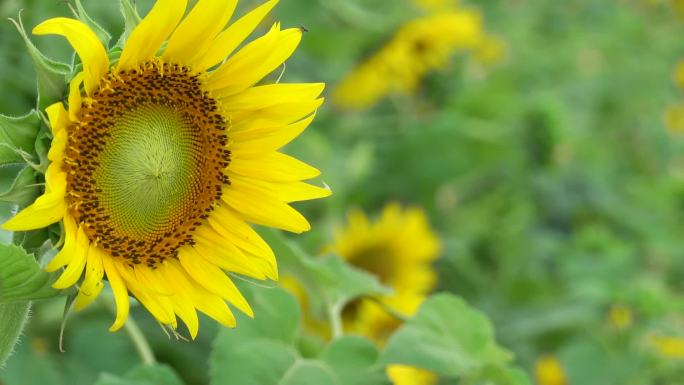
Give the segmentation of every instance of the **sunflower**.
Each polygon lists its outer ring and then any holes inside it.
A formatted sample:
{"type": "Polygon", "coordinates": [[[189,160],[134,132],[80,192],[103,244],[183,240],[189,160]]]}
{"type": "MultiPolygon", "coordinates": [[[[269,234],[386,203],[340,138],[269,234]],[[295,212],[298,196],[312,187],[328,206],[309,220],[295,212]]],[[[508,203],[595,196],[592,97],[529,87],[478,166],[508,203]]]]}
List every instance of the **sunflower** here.
{"type": "Polygon", "coordinates": [[[341,107],[351,109],[362,109],[370,107],[385,97],[392,94],[410,94],[414,92],[428,73],[443,69],[455,54],[476,48],[482,40],[484,35],[480,14],[476,11],[464,9],[449,9],[415,19],[402,26],[390,41],[377,52],[354,69],[340,82],[333,95],[334,102],[341,107]]]}
{"type": "Polygon", "coordinates": [[[425,296],[433,289],[436,279],[434,270],[431,265],[439,254],[440,244],[438,237],[430,227],[425,213],[422,209],[415,207],[403,209],[399,203],[390,203],[384,207],[377,221],[373,222],[360,210],[354,209],[349,212],[347,226],[337,233],[333,242],[326,249],[339,255],[350,264],[374,275],[385,285],[394,290],[394,295],[387,297],[386,301],[396,301],[392,298],[400,298],[404,300],[392,307],[403,314],[411,315],[421,302],[415,298],[425,296]]]}
{"type": "MultiPolygon", "coordinates": [[[[362,298],[351,303],[343,310],[343,325],[348,332],[364,335],[382,346],[402,322],[400,318],[413,316],[434,286],[436,279],[434,271],[431,265],[439,254],[440,244],[438,237],[431,229],[424,211],[418,208],[403,209],[398,203],[391,203],[384,208],[377,222],[372,223],[363,212],[356,210],[350,211],[347,227],[337,234],[335,241],[328,249],[335,252],[352,265],[374,275],[385,285],[393,289],[393,294],[371,299],[362,298]]],[[[435,375],[419,368],[394,365],[390,365],[387,370],[388,375],[396,385],[420,384],[425,385],[436,383],[437,379],[435,375]]]]}
{"type": "Polygon", "coordinates": [[[539,358],[535,363],[534,374],[535,372],[535,378],[538,385],[567,385],[568,382],[566,374],[562,364],[554,355],[546,355],[539,358]]]}
{"type": "Polygon", "coordinates": [[[180,318],[194,339],[199,329],[197,310],[232,328],[237,323],[228,303],[251,317],[252,310],[227,273],[276,280],[279,276],[273,251],[249,224],[259,224],[298,233],[311,229],[307,220],[288,203],[330,196],[330,191],[301,181],[318,176],[320,171],[278,151],[311,124],[315,111],[322,103],[323,84],[261,84],[262,80],[292,55],[302,38],[301,29],[282,29],[278,22],[264,35],[238,48],[279,1],[268,1],[229,25],[237,0],[199,0],[184,18],[188,0],[158,0],[128,37],[119,56],[108,52],[95,33],[83,21],[67,18],[52,18],[36,26],[33,34],[64,36],[79,56],[83,69],[70,80],[67,105],[59,102],[46,109],[53,135],[43,195],[3,225],[6,230],[25,231],[62,223],[64,246],[46,267],[48,271],[64,270],[53,285],[60,290],[80,283],[75,305],[78,311],[96,300],[107,279],[112,288],[117,310],[112,332],[123,326],[129,313],[129,295],[133,296],[162,324],[175,329],[180,318]]]}

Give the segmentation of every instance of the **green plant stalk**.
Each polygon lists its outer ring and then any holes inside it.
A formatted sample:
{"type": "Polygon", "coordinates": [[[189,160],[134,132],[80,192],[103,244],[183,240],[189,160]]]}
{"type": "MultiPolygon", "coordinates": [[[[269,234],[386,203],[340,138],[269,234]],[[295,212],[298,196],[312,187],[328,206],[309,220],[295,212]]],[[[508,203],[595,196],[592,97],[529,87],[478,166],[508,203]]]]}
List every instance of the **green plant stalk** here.
{"type": "Polygon", "coordinates": [[[132,341],[144,365],[154,365],[156,361],[154,354],[150,346],[138,325],[137,324],[132,317],[129,317],[126,322],[124,328],[127,333],[132,341]]]}

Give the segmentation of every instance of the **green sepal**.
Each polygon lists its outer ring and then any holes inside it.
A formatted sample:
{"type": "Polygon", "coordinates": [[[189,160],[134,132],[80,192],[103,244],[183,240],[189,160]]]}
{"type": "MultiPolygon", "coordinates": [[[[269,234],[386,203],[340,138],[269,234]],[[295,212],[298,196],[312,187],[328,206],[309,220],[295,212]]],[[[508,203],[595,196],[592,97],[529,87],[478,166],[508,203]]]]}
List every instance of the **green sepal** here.
{"type": "Polygon", "coordinates": [[[0,244],[0,305],[25,301],[50,298],[69,293],[65,291],[55,289],[51,286],[56,278],[56,274],[50,274],[41,269],[33,256],[28,254],[23,248],[15,245],[10,245],[0,244]]]}
{"type": "Polygon", "coordinates": [[[63,99],[66,91],[67,76],[71,71],[71,67],[64,63],[58,62],[48,58],[41,53],[28,37],[22,22],[21,17],[19,20],[9,19],[14,24],[25,43],[29,54],[33,62],[37,77],[37,84],[38,92],[37,107],[41,110],[58,101],[63,99]]]}
{"type": "Polygon", "coordinates": [[[77,18],[88,26],[92,30],[93,30],[98,37],[100,41],[104,44],[105,48],[108,47],[112,37],[107,30],[102,27],[91,18],[86,11],[81,2],[81,0],[75,0],[76,10],[70,5],[71,9],[75,16],[77,18]]]}
{"type": "Polygon", "coordinates": [[[141,19],[134,4],[132,4],[130,0],[120,0],[119,2],[120,6],[119,7],[124,19],[124,31],[121,36],[116,45],[116,47],[122,48],[130,35],[137,25],[140,23],[141,19]]]}
{"type": "Polygon", "coordinates": [[[36,183],[36,178],[38,173],[35,169],[28,165],[14,164],[0,165],[0,181],[4,182],[0,186],[0,202],[6,202],[15,204],[20,207],[24,207],[33,202],[40,193],[39,187],[36,183]]]}
{"type": "Polygon", "coordinates": [[[35,151],[35,142],[41,127],[42,121],[38,112],[34,110],[22,117],[11,117],[0,115],[0,166],[14,163],[27,164],[33,164],[34,160],[33,155],[35,151]]]}

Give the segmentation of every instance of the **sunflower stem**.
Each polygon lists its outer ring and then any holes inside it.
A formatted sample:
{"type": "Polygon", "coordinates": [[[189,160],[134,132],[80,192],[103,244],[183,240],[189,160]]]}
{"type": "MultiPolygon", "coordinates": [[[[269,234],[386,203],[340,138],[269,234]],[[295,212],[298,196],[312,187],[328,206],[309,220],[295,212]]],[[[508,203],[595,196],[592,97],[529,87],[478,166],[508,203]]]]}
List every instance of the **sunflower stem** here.
{"type": "Polygon", "coordinates": [[[344,334],[342,322],[341,317],[341,312],[342,304],[334,304],[331,306],[329,306],[329,314],[331,325],[333,339],[336,339],[340,337],[344,334]]]}
{"type": "Polygon", "coordinates": [[[148,342],[144,336],[141,330],[137,324],[132,317],[129,317],[125,324],[124,328],[127,333],[131,339],[144,365],[152,365],[156,363],[156,360],[153,352],[148,342]]]}

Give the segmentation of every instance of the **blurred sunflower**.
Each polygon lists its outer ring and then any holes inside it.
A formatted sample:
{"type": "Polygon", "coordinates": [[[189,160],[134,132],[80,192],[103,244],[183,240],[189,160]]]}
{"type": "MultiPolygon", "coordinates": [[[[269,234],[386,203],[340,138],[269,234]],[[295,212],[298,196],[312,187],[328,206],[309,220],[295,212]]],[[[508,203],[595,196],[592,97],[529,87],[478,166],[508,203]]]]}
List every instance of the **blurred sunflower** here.
{"type": "MultiPolygon", "coordinates": [[[[667,106],[664,115],[664,125],[671,134],[680,134],[684,133],[684,103],[678,101],[678,103],[667,106]]],[[[672,75],[675,86],[681,90],[684,90],[684,61],[679,61],[676,66],[672,75]]]]}
{"type": "Polygon", "coordinates": [[[46,268],[51,272],[66,267],[53,287],[62,289],[80,283],[75,305],[80,310],[100,295],[106,277],[114,293],[117,313],[112,332],[125,324],[129,311],[129,293],[142,303],[160,323],[176,329],[178,316],[185,324],[194,339],[199,330],[197,309],[230,328],[237,323],[227,302],[251,317],[253,310],[225,272],[263,279],[279,278],[273,251],[247,223],[270,226],[298,233],[309,230],[309,222],[288,203],[328,196],[330,191],[301,181],[318,176],[320,171],[277,151],[301,133],[312,122],[315,111],[322,103],[323,84],[282,84],[256,85],[292,55],[301,40],[301,29],[281,29],[278,22],[263,36],[237,49],[279,1],[270,0],[228,26],[238,0],[200,0],[184,19],[188,0],[158,0],[129,36],[118,60],[112,60],[96,34],[80,20],[53,17],[33,29],[37,35],[56,34],[66,38],[79,56],[84,68],[70,82],[68,109],[61,102],[46,108],[53,134],[44,194],[2,226],[13,231],[39,229],[61,221],[64,235],[63,247],[46,268]]]}
{"type": "Polygon", "coordinates": [[[662,356],[666,358],[684,360],[684,337],[673,336],[655,335],[649,338],[649,342],[652,348],[662,356]]]}
{"type": "Polygon", "coordinates": [[[443,69],[454,54],[478,47],[484,35],[480,14],[476,11],[463,9],[447,9],[410,21],[398,30],[390,42],[348,74],[340,83],[333,94],[333,100],[339,107],[354,109],[369,108],[383,98],[391,94],[410,94],[414,92],[428,73],[443,69]]]}
{"type": "Polygon", "coordinates": [[[412,0],[413,4],[417,6],[420,9],[427,12],[436,12],[455,8],[458,4],[458,0],[412,0]]]}
{"type": "Polygon", "coordinates": [[[534,370],[536,382],[539,385],[567,385],[568,383],[564,368],[559,360],[554,355],[546,355],[538,359],[535,364],[535,370],[534,370]]]}
{"type": "MultiPolygon", "coordinates": [[[[356,210],[350,212],[346,228],[339,232],[329,250],[334,251],[349,263],[376,276],[383,284],[393,289],[393,294],[373,299],[362,298],[349,304],[343,311],[343,325],[348,332],[361,334],[381,345],[385,343],[389,337],[402,323],[401,318],[413,316],[436,282],[435,273],[431,265],[438,256],[440,249],[439,239],[430,227],[424,211],[418,208],[403,209],[398,203],[391,203],[384,208],[377,222],[372,223],[363,212],[356,210]]],[[[436,384],[436,376],[419,368],[391,365],[388,369],[388,376],[397,384],[436,384]]]]}

